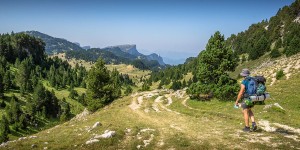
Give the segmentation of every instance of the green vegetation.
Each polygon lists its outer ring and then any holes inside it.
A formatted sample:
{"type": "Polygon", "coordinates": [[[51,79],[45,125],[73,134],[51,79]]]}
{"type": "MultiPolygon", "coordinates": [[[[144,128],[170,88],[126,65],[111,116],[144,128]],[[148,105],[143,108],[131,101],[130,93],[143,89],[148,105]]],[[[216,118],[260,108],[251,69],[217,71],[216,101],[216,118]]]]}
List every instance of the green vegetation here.
{"type": "MultiPolygon", "coordinates": [[[[48,128],[61,122],[65,122],[78,113],[83,110],[83,105],[90,106],[92,99],[88,102],[85,95],[86,81],[91,81],[91,77],[87,80],[87,72],[85,68],[77,64],[72,68],[67,61],[63,61],[57,57],[47,58],[44,52],[44,43],[40,40],[23,33],[0,35],[0,106],[0,116],[7,118],[8,123],[2,125],[8,125],[11,132],[1,129],[1,141],[6,141],[10,137],[21,136],[34,133],[42,129],[48,128]]],[[[121,86],[135,86],[127,74],[120,74],[116,69],[110,72],[107,70],[109,82],[108,86],[104,88],[100,97],[104,96],[106,100],[101,106],[104,106],[121,95],[121,86]]],[[[106,76],[102,83],[105,83],[106,76]]],[[[103,63],[102,67],[106,69],[103,63]]]]}
{"type": "Polygon", "coordinates": [[[270,57],[272,58],[276,58],[281,56],[281,54],[278,49],[273,49],[272,51],[271,49],[270,57]]]}
{"type": "Polygon", "coordinates": [[[67,51],[66,54],[66,58],[71,59],[69,58],[74,58],[79,59],[90,62],[96,62],[99,57],[103,59],[106,64],[129,64],[134,66],[142,70],[157,70],[160,66],[161,68],[165,67],[161,65],[155,60],[148,60],[145,55],[144,57],[143,55],[142,59],[138,58],[142,56],[135,56],[125,52],[121,51],[120,48],[109,48],[101,49],[97,48],[93,48],[86,51],[85,50],[81,51],[67,51]]]}
{"type": "MultiPolygon", "coordinates": [[[[1,115],[8,119],[8,124],[11,129],[11,133],[13,136],[31,134],[43,128],[46,128],[58,123],[59,118],[64,117],[66,122],[71,116],[69,103],[59,100],[56,96],[54,90],[64,89],[70,86],[84,86],[84,78],[87,71],[82,67],[76,66],[73,70],[69,64],[57,58],[51,59],[46,57],[44,53],[44,43],[40,40],[23,33],[13,33],[0,35],[0,55],[0,81],[1,115]],[[51,93],[47,87],[43,85],[44,80],[48,80],[52,88],[51,93]]],[[[4,142],[6,139],[6,131],[2,130],[4,142]]]]}
{"type": "Polygon", "coordinates": [[[237,60],[232,51],[225,45],[224,38],[220,33],[221,32],[216,32],[209,40],[205,50],[200,53],[198,59],[198,63],[197,74],[193,76],[195,76],[198,82],[192,83],[187,92],[192,95],[193,98],[200,98],[202,94],[208,94],[213,95],[221,100],[232,100],[236,94],[238,87],[235,80],[231,79],[227,73],[229,71],[233,71],[237,65],[237,60]]]}
{"type": "Polygon", "coordinates": [[[2,119],[0,121],[0,143],[8,141],[9,138],[8,137],[9,131],[10,133],[9,127],[9,123],[6,117],[7,116],[2,115],[2,119]]]}
{"type": "Polygon", "coordinates": [[[113,78],[110,78],[110,74],[105,65],[102,59],[99,59],[96,63],[94,67],[93,66],[89,72],[87,80],[87,88],[88,86],[87,93],[87,106],[90,111],[96,111],[97,109],[106,105],[113,101],[116,98],[120,96],[121,92],[119,86],[120,86],[117,80],[113,80],[113,78]]]}
{"type": "Polygon", "coordinates": [[[284,78],[284,73],[282,69],[276,72],[276,79],[278,80],[282,78],[283,76],[284,78]]]}
{"type": "Polygon", "coordinates": [[[158,88],[161,89],[159,88],[165,87],[165,88],[169,87],[170,83],[172,83],[171,88],[173,84],[173,88],[171,89],[179,89],[184,88],[187,86],[191,85],[192,82],[197,82],[197,78],[193,78],[193,74],[197,73],[196,72],[196,69],[198,64],[197,61],[199,60],[193,57],[189,57],[184,64],[182,64],[175,66],[169,66],[166,68],[162,70],[156,71],[151,72],[151,75],[147,81],[148,83],[153,82],[159,82],[158,88]],[[184,83],[185,81],[185,85],[184,83]]]}
{"type": "Polygon", "coordinates": [[[300,1],[298,0],[294,0],[296,1],[289,6],[286,6],[278,10],[277,14],[268,20],[264,20],[256,24],[252,24],[247,30],[239,33],[237,35],[233,34],[226,40],[227,45],[232,47],[238,55],[246,53],[249,54],[249,59],[253,60],[257,59],[268,51],[272,50],[271,55],[273,58],[279,56],[278,49],[283,48],[284,49],[283,53],[287,56],[293,55],[299,52],[300,46],[300,39],[298,35],[300,34],[300,24],[293,21],[299,15],[300,1]],[[275,47],[270,46],[275,42],[275,47]]]}
{"type": "MultiPolygon", "coordinates": [[[[144,145],[144,140],[149,140],[153,133],[153,139],[145,149],[167,149],[171,147],[177,149],[279,149],[288,149],[292,147],[299,148],[299,142],[288,136],[299,136],[299,134],[290,130],[275,126],[276,122],[297,129],[300,123],[298,118],[299,114],[299,94],[294,92],[293,89],[298,88],[299,79],[299,73],[284,82],[279,82],[267,88],[272,95],[272,100],[267,100],[265,105],[255,105],[253,109],[257,121],[269,121],[271,126],[277,130],[270,132],[266,131],[262,123],[257,124],[259,128],[257,132],[245,133],[240,130],[243,128],[243,122],[241,110],[233,108],[233,101],[220,101],[216,99],[206,102],[190,100],[185,101],[186,95],[182,98],[171,96],[173,103],[167,107],[165,102],[155,103],[156,95],[150,98],[144,98],[141,108],[133,111],[128,105],[137,100],[140,95],[135,97],[127,96],[112,102],[107,109],[101,109],[90,115],[85,116],[82,120],[72,120],[49,130],[39,132],[36,139],[29,139],[11,143],[5,148],[16,149],[21,147],[29,150],[34,143],[39,150],[45,147],[49,149],[115,149],[119,148],[130,149],[137,149],[137,145],[144,145]],[[95,134],[100,135],[106,130],[111,130],[116,131],[116,135],[108,139],[100,138],[98,142],[91,144],[85,144],[85,142],[91,139],[95,134]],[[85,129],[93,126],[98,120],[102,124],[89,132],[85,129]],[[156,103],[161,112],[156,112],[152,107],[156,103]],[[284,110],[274,105],[276,103],[280,104],[284,110]],[[140,132],[144,129],[154,129],[146,132],[140,132]],[[163,110],[163,106],[167,108],[172,111],[163,110]],[[273,105],[268,109],[266,105],[273,105]],[[144,109],[149,109],[149,112],[145,112],[144,109]],[[131,129],[129,133],[127,129],[131,129]]],[[[170,93],[162,91],[158,94],[165,97],[161,98],[164,102],[170,93]]]]}
{"type": "MultiPolygon", "coordinates": [[[[7,147],[0,147],[10,149],[30,149],[34,146],[40,149],[46,148],[53,149],[172,149],[286,149],[299,148],[299,133],[292,130],[300,126],[299,115],[299,94],[293,90],[299,87],[300,74],[295,71],[289,73],[289,79],[277,81],[267,88],[273,98],[266,101],[266,105],[257,105],[253,108],[260,129],[256,132],[248,133],[239,132],[243,125],[242,116],[237,109],[232,108],[233,104],[232,100],[236,96],[238,87],[237,82],[239,72],[242,68],[257,69],[260,64],[267,62],[269,57],[276,58],[284,54],[288,57],[299,52],[299,24],[292,22],[298,13],[300,1],[296,0],[290,7],[284,7],[272,18],[250,26],[248,30],[232,36],[226,40],[220,32],[216,32],[209,40],[205,50],[200,53],[198,57],[187,59],[184,65],[169,66],[163,70],[155,70],[148,76],[150,72],[137,70],[131,66],[122,66],[124,70],[135,70],[132,74],[119,73],[118,69],[113,64],[106,68],[105,63],[129,63],[140,69],[154,69],[158,62],[138,59],[122,52],[116,48],[107,48],[103,54],[101,49],[93,49],[89,52],[69,51],[68,58],[75,57],[79,59],[92,59],[95,64],[89,71],[77,64],[72,67],[66,62],[56,57],[46,58],[44,51],[44,43],[39,40],[22,33],[16,34],[5,34],[0,36],[0,143],[23,136],[36,133],[36,139],[32,138],[23,139],[8,143],[7,147]],[[102,134],[106,130],[116,131],[116,135],[108,139],[100,138],[99,142],[91,144],[84,143],[96,135],[102,134]],[[83,113],[70,120],[73,116],[82,111],[85,106],[95,113],[88,115],[83,113]],[[202,98],[211,100],[207,102],[195,101],[190,98],[202,98]],[[259,121],[269,122],[271,132],[265,129],[266,125],[259,121]],[[149,92],[141,92],[128,96],[132,92],[137,89],[149,92]],[[41,131],[59,123],[63,123],[49,130],[41,131]],[[94,127],[95,122],[101,122],[102,125],[94,127]],[[163,90],[147,91],[157,87],[163,90]],[[242,58],[238,67],[238,57],[242,58]],[[189,87],[186,92],[180,89],[189,87]],[[99,108],[109,105],[104,110],[99,108]],[[120,98],[123,90],[125,96],[120,98]],[[166,90],[162,88],[170,88],[174,90],[166,90]],[[93,51],[100,54],[95,56],[93,51]],[[99,59],[100,55],[105,58],[99,59]],[[150,141],[148,145],[144,142],[150,141]]],[[[276,80],[281,79],[284,75],[283,69],[276,72],[276,80]]]]}

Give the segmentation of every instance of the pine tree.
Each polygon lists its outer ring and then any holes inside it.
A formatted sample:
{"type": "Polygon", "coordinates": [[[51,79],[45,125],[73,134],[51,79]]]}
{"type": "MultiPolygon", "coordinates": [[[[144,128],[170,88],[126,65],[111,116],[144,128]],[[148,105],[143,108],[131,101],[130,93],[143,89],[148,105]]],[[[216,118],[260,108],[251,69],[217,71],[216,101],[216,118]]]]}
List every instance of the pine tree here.
{"type": "Polygon", "coordinates": [[[271,58],[276,58],[280,56],[281,56],[281,54],[278,49],[273,49],[270,54],[271,58]]]}
{"type": "Polygon", "coordinates": [[[224,36],[219,33],[221,32],[216,32],[209,40],[206,46],[206,50],[202,51],[199,55],[198,60],[198,70],[196,75],[194,75],[198,82],[191,84],[187,92],[192,95],[197,94],[195,95],[204,94],[208,94],[212,92],[217,98],[222,99],[229,99],[233,97],[238,87],[235,80],[230,78],[227,72],[230,71],[234,71],[237,64],[237,58],[234,54],[232,50],[225,45],[224,36]]]}
{"type": "Polygon", "coordinates": [[[6,91],[10,89],[11,87],[12,89],[12,81],[10,71],[9,70],[7,71],[6,72],[3,79],[4,89],[6,91]]]}
{"type": "Polygon", "coordinates": [[[30,78],[31,68],[31,60],[29,59],[25,59],[24,62],[23,60],[19,66],[19,68],[17,76],[17,82],[20,88],[20,91],[23,95],[28,89],[28,82],[30,78]]]}
{"type": "Polygon", "coordinates": [[[94,67],[93,66],[89,72],[87,80],[87,106],[90,111],[95,111],[99,108],[113,101],[116,97],[114,97],[114,89],[111,81],[109,72],[105,66],[105,65],[104,61],[100,58],[99,58],[94,67]]]}
{"type": "Polygon", "coordinates": [[[70,92],[68,97],[72,99],[75,99],[75,97],[78,97],[78,94],[76,90],[72,89],[70,92]]]}
{"type": "Polygon", "coordinates": [[[49,73],[49,78],[48,78],[52,87],[55,87],[56,83],[55,77],[56,73],[56,69],[55,69],[54,65],[51,65],[49,73]]]}
{"type": "Polygon", "coordinates": [[[1,143],[5,142],[9,140],[8,133],[10,132],[9,127],[9,123],[7,119],[4,115],[2,115],[2,119],[0,121],[0,143],[1,143]]]}
{"type": "Polygon", "coordinates": [[[84,105],[85,107],[86,105],[85,99],[85,95],[86,94],[82,93],[83,94],[78,97],[78,102],[84,105]]]}
{"type": "Polygon", "coordinates": [[[124,93],[126,96],[130,94],[131,92],[132,94],[132,90],[131,86],[127,86],[125,92],[124,93]]]}
{"type": "Polygon", "coordinates": [[[2,81],[3,81],[3,78],[1,72],[0,75],[0,98],[3,98],[4,96],[4,85],[2,81]]]}
{"type": "Polygon", "coordinates": [[[182,83],[182,87],[185,88],[187,85],[185,78],[182,83]]]}
{"type": "Polygon", "coordinates": [[[144,82],[142,86],[142,89],[140,90],[144,91],[148,91],[150,88],[150,87],[147,82],[144,82]]]}
{"type": "Polygon", "coordinates": [[[36,86],[34,90],[31,102],[27,105],[29,105],[28,108],[31,116],[34,116],[37,112],[41,111],[43,106],[44,106],[46,93],[45,94],[45,89],[43,85],[39,82],[36,86]]]}
{"type": "Polygon", "coordinates": [[[188,87],[193,83],[191,78],[190,80],[189,78],[188,83],[188,87]]]}
{"type": "Polygon", "coordinates": [[[61,110],[60,115],[60,121],[63,122],[67,120],[70,116],[71,115],[70,111],[70,107],[68,103],[66,101],[64,97],[60,103],[60,112],[61,110]]]}
{"type": "Polygon", "coordinates": [[[10,102],[10,106],[8,112],[9,110],[8,114],[9,113],[11,118],[8,118],[12,121],[9,121],[13,124],[14,123],[18,123],[19,121],[19,119],[22,113],[20,105],[17,98],[13,95],[10,102]]]}

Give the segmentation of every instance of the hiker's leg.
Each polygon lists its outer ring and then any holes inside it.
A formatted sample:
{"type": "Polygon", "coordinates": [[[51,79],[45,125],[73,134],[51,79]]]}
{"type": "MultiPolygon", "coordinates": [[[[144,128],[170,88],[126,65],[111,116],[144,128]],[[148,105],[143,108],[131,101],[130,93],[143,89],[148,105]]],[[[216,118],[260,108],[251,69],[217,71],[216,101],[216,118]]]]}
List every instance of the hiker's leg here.
{"type": "Polygon", "coordinates": [[[249,127],[249,110],[250,109],[247,108],[243,109],[244,119],[246,128],[247,127],[249,127]]]}
{"type": "Polygon", "coordinates": [[[254,115],[251,109],[249,109],[249,117],[250,117],[252,122],[256,122],[255,121],[254,115]]]}

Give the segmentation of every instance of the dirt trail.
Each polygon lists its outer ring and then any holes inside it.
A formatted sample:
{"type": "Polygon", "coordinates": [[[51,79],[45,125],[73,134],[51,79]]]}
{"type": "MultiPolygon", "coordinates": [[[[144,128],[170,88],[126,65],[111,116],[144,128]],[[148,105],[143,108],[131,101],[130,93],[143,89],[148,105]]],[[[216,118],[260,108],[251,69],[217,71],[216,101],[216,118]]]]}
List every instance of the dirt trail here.
{"type": "MultiPolygon", "coordinates": [[[[272,123],[266,120],[260,120],[258,124],[260,131],[258,132],[244,133],[236,126],[240,126],[240,122],[237,122],[235,118],[230,115],[220,113],[213,111],[209,111],[198,108],[197,109],[187,104],[189,97],[183,89],[175,92],[163,90],[154,90],[154,91],[135,93],[129,99],[124,99],[123,103],[117,102],[113,103],[111,107],[118,107],[111,110],[107,108],[103,114],[113,114],[116,121],[112,126],[118,129],[124,127],[125,139],[119,143],[124,149],[128,148],[127,146],[139,140],[141,142],[133,149],[138,149],[151,148],[151,144],[156,146],[152,149],[175,149],[171,145],[175,145],[179,142],[184,141],[192,145],[200,145],[209,143],[209,147],[218,147],[215,149],[236,149],[253,148],[248,143],[267,145],[270,150],[272,148],[277,149],[286,142],[290,142],[291,149],[296,149],[300,147],[295,144],[300,142],[300,129],[277,123],[272,123]],[[119,119],[125,117],[124,114],[128,114],[126,116],[130,123],[126,125],[121,124],[127,121],[119,119]],[[124,103],[126,102],[127,106],[125,107],[119,107],[124,103]],[[138,123],[129,124],[135,121],[140,122],[138,123]],[[232,144],[237,142],[240,144],[232,144]],[[128,105],[128,100],[131,103],[128,105]]],[[[90,132],[78,129],[76,135],[84,136],[86,134],[90,134],[87,140],[91,139],[98,132],[97,130],[103,127],[97,127],[90,132]]],[[[108,124],[111,120],[111,117],[105,121],[100,119],[102,115],[98,115],[95,120],[108,124]]],[[[116,135],[123,134],[116,130],[116,135]]],[[[89,121],[90,116],[87,116],[87,121],[89,121]]],[[[57,129],[56,128],[52,128],[53,132],[57,129]]],[[[95,121],[90,124],[93,125],[95,121]]]]}
{"type": "MultiPolygon", "coordinates": [[[[155,125],[159,132],[162,136],[156,141],[161,141],[157,145],[164,142],[167,137],[175,133],[181,133],[186,136],[191,138],[195,141],[203,141],[208,139],[212,139],[216,141],[223,142],[227,139],[223,139],[224,135],[224,126],[221,124],[217,124],[211,118],[203,117],[197,118],[187,115],[182,114],[176,111],[169,108],[174,102],[173,97],[176,97],[183,106],[190,110],[202,111],[187,105],[189,98],[183,90],[174,92],[171,91],[169,92],[164,91],[163,95],[161,91],[155,90],[155,91],[144,93],[140,93],[136,95],[135,99],[139,99],[138,100],[139,109],[134,110],[133,112],[138,114],[140,119],[144,120],[144,121],[155,125]],[[147,97],[147,101],[152,109],[152,113],[141,110],[140,108],[147,107],[145,103],[141,102],[144,100],[143,97],[147,97]],[[153,100],[148,99],[156,95],[160,95],[153,100]],[[215,137],[218,136],[222,138],[216,139],[215,137]]],[[[281,143],[272,143],[273,137],[267,133],[277,133],[277,129],[284,129],[296,134],[289,134],[283,135],[279,134],[275,136],[282,136],[289,139],[299,142],[300,129],[296,129],[285,125],[274,123],[270,123],[264,119],[257,123],[264,132],[250,136],[246,136],[241,130],[230,126],[231,129],[226,130],[233,130],[236,132],[232,134],[227,134],[227,138],[232,139],[247,139],[248,142],[255,143],[267,144],[276,147],[281,143]]],[[[243,148],[239,145],[235,145],[230,148],[243,148]]],[[[133,105],[136,100],[133,100],[133,105]]],[[[155,139],[156,137],[152,137],[155,139]]]]}
{"type": "MultiPolygon", "coordinates": [[[[181,133],[185,136],[197,141],[204,141],[208,139],[212,138],[212,135],[222,135],[221,129],[221,125],[218,127],[208,124],[215,124],[205,117],[199,118],[195,118],[188,115],[185,115],[178,112],[167,107],[172,105],[174,101],[172,98],[172,96],[179,98],[179,103],[190,109],[194,109],[186,105],[186,102],[189,98],[185,95],[185,91],[178,91],[175,93],[169,92],[157,97],[153,100],[148,99],[144,99],[145,103],[140,103],[138,104],[142,104],[136,109],[131,108],[132,112],[139,115],[139,119],[151,124],[155,125],[160,135],[163,135],[158,141],[163,141],[167,140],[162,137],[166,136],[167,137],[176,134],[181,133]],[[150,103],[150,107],[155,111],[147,112],[139,108],[147,107],[146,103],[150,103]],[[203,127],[206,130],[202,130],[203,127]],[[186,98],[183,100],[184,96],[186,98]],[[201,131],[201,134],[198,132],[201,131]],[[164,103],[165,100],[165,105],[164,103]]],[[[157,91],[152,92],[144,93],[138,93],[129,106],[135,105],[136,98],[141,100],[143,96],[144,97],[151,98],[151,94],[153,97],[157,91]]],[[[221,139],[215,139],[213,140],[221,142],[221,139]]]]}
{"type": "Polygon", "coordinates": [[[186,104],[187,100],[189,100],[189,97],[187,97],[182,101],[182,105],[183,105],[189,109],[195,109],[191,107],[186,104]]]}

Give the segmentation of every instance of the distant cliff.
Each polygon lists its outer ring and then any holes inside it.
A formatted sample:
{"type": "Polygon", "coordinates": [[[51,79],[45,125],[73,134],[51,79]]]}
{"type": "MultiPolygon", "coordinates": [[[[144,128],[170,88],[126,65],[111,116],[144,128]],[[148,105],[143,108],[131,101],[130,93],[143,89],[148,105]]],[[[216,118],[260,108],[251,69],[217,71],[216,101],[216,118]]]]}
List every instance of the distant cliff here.
{"type": "Polygon", "coordinates": [[[83,59],[87,61],[96,61],[100,56],[107,63],[119,63],[132,64],[133,62],[136,64],[141,62],[147,67],[142,68],[150,68],[148,69],[162,67],[166,65],[164,62],[162,57],[155,53],[148,55],[141,54],[137,49],[135,44],[131,44],[112,46],[107,47],[103,48],[90,48],[89,46],[81,47],[79,43],[75,42],[71,42],[65,39],[53,37],[43,33],[36,31],[27,31],[23,33],[42,39],[46,43],[45,49],[46,53],[50,55],[52,54],[66,52],[66,57],[71,58],[83,59]],[[140,60],[142,61],[135,61],[140,60]]]}
{"type": "Polygon", "coordinates": [[[149,61],[155,60],[156,61],[161,65],[166,65],[163,60],[163,58],[158,55],[159,54],[153,53],[149,55],[146,55],[142,54],[137,50],[136,45],[132,44],[128,44],[124,45],[110,46],[104,49],[113,49],[118,48],[122,51],[129,54],[137,57],[138,58],[143,59],[147,59],[149,61]]]}

